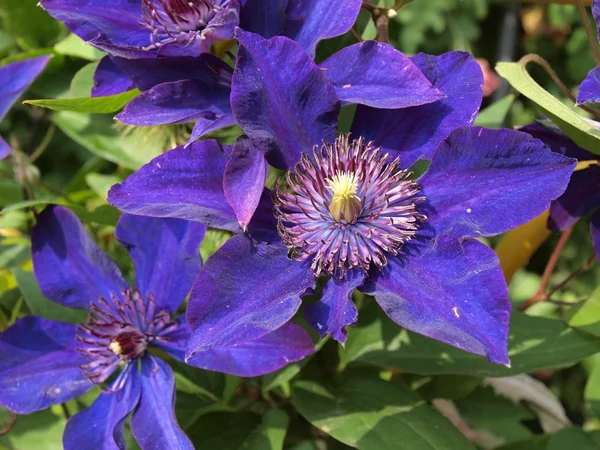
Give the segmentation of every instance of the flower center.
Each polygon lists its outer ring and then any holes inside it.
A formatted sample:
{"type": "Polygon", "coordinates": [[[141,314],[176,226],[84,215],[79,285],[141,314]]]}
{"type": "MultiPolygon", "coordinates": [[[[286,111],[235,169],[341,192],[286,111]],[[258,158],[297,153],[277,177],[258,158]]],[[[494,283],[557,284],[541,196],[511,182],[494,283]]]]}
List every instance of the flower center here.
{"type": "Polygon", "coordinates": [[[142,7],[142,20],[139,24],[151,30],[153,46],[159,46],[163,44],[177,39],[178,35],[183,35],[195,31],[201,31],[205,29],[217,13],[217,12],[226,7],[230,0],[143,0],[142,7]]]}
{"type": "Polygon", "coordinates": [[[119,333],[114,340],[110,342],[109,349],[122,360],[127,361],[141,356],[146,350],[148,341],[146,336],[136,329],[133,329],[129,331],[119,333]]]}
{"type": "Polygon", "coordinates": [[[327,188],[332,191],[333,195],[329,206],[329,210],[333,218],[338,222],[345,221],[351,223],[355,221],[361,209],[361,199],[356,195],[358,188],[358,181],[356,173],[351,173],[338,171],[332,178],[326,178],[327,188]]]}
{"type": "Polygon", "coordinates": [[[421,189],[409,170],[399,170],[399,159],[388,162],[389,155],[360,138],[351,141],[348,135],[342,135],[332,144],[326,143],[319,149],[315,147],[312,158],[305,153],[298,164],[286,174],[287,183],[278,182],[274,193],[275,215],[278,221],[278,230],[284,243],[291,251],[291,255],[297,260],[313,259],[311,267],[317,277],[324,273],[342,278],[345,271],[355,268],[368,271],[372,265],[382,269],[387,263],[387,254],[397,255],[404,244],[412,239],[426,216],[419,211],[417,204],[426,198],[418,195],[421,189]]]}
{"type": "Polygon", "coordinates": [[[151,342],[155,339],[175,329],[178,325],[172,321],[169,311],[156,312],[153,296],[143,298],[139,292],[134,290],[122,291],[119,298],[113,295],[110,300],[100,298],[92,302],[87,325],[78,325],[76,338],[82,344],[77,350],[91,361],[81,367],[85,375],[94,383],[102,383],[121,365],[142,356],[151,342]]]}

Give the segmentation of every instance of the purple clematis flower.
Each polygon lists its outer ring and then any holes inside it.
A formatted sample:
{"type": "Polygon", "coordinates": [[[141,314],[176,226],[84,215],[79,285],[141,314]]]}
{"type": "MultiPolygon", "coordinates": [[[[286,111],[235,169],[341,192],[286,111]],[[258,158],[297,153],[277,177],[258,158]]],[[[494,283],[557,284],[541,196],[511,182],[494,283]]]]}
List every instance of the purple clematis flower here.
{"type": "MultiPolygon", "coordinates": [[[[176,423],[173,406],[175,398],[174,374],[168,365],[149,350],[161,350],[182,361],[190,331],[182,316],[174,315],[203,264],[197,250],[206,230],[203,225],[175,219],[159,219],[124,215],[117,225],[116,236],[129,252],[135,264],[137,288],[130,288],[111,259],[92,241],[75,215],[64,207],[50,206],[40,215],[31,235],[34,271],[42,292],[52,300],[66,307],[90,309],[87,324],[76,325],[31,316],[20,319],[0,336],[0,404],[15,413],[25,414],[76,398],[97,385],[106,384],[104,391],[90,407],[74,415],[67,423],[63,439],[65,449],[125,448],[122,425],[131,414],[131,431],[142,449],[192,449],[192,444],[176,423]]],[[[311,353],[314,349],[311,339],[299,326],[289,323],[260,338],[198,355],[189,362],[195,366],[242,376],[254,376],[278,369],[311,353]]]]}
{"type": "MultiPolygon", "coordinates": [[[[548,224],[548,228],[555,232],[563,231],[577,223],[580,219],[588,214],[593,213],[591,217],[590,229],[593,247],[598,259],[600,259],[600,175],[599,157],[579,147],[557,127],[551,123],[534,123],[520,129],[541,140],[555,152],[589,163],[583,169],[575,171],[567,188],[563,195],[556,200],[552,202],[548,224]]],[[[599,123],[593,122],[595,126],[600,127],[599,123]]]]}
{"type": "MultiPolygon", "coordinates": [[[[51,56],[40,56],[42,57],[33,58],[19,61],[0,67],[0,121],[4,118],[12,106],[17,100],[41,73],[49,60],[51,56]]],[[[5,140],[0,137],[0,160],[6,157],[13,151],[5,140]]]]}
{"type": "Polygon", "coordinates": [[[416,58],[434,79],[443,81],[448,97],[440,107],[447,113],[437,113],[427,105],[411,109],[403,117],[409,124],[397,123],[398,137],[381,130],[383,113],[356,117],[353,136],[336,136],[340,103],[334,86],[297,43],[281,36],[266,40],[254,34],[239,31],[240,50],[232,82],[232,110],[245,133],[230,152],[211,140],[172,150],[152,161],[109,192],[109,201],[123,211],[151,216],[184,218],[235,231],[246,230],[232,238],[208,260],[193,287],[186,315],[192,330],[186,357],[264,335],[287,321],[299,310],[302,296],[313,289],[319,276],[328,278],[319,301],[305,307],[306,320],[322,335],[329,334],[344,343],[347,326],[356,323],[358,312],[350,297],[355,288],[372,296],[398,325],[471,352],[487,356],[494,363],[508,364],[507,341],[510,308],[505,281],[494,252],[475,238],[500,234],[535,217],[565,190],[576,161],[555,153],[525,133],[466,126],[454,130],[461,116],[467,126],[480,102],[465,87],[465,78],[481,88],[481,71],[475,79],[468,76],[472,61],[459,51],[438,57],[420,55],[416,58]],[[271,194],[263,190],[265,159],[288,172],[271,194]],[[416,181],[408,168],[419,158],[432,159],[427,172],[416,181]],[[375,145],[361,135],[388,137],[375,145]],[[452,68],[460,68],[454,81],[444,75],[452,68]],[[410,127],[425,122],[428,113],[435,125],[410,127]]]}
{"type": "MultiPolygon", "coordinates": [[[[580,105],[584,103],[596,103],[600,102],[600,67],[594,67],[588,74],[579,87],[577,99],[577,104],[580,105]]],[[[600,0],[593,0],[592,7],[592,14],[599,30],[598,38],[600,42],[600,0]]]]}

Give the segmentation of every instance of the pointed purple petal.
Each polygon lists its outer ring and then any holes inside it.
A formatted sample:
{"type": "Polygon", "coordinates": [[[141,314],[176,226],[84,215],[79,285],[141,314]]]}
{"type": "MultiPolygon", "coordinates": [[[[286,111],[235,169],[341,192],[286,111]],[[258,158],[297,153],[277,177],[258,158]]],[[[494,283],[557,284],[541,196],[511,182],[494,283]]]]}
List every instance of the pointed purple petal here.
{"type": "Polygon", "coordinates": [[[334,3],[329,0],[297,0],[290,2],[288,9],[288,16],[284,34],[299,43],[310,56],[314,57],[319,41],[344,34],[354,25],[362,5],[362,0],[338,0],[334,3]]]}
{"type": "Polygon", "coordinates": [[[361,285],[365,279],[365,274],[361,271],[356,270],[346,272],[343,281],[336,278],[330,279],[325,285],[321,299],[305,308],[305,319],[322,338],[328,333],[336,340],[341,343],[345,343],[347,334],[346,327],[349,325],[354,325],[358,319],[358,312],[352,300],[352,295],[355,289],[361,285]]]}
{"type": "Polygon", "coordinates": [[[253,215],[259,203],[265,184],[267,172],[266,162],[263,154],[255,149],[246,136],[241,136],[236,142],[233,148],[230,159],[225,167],[224,180],[224,189],[227,200],[234,211],[241,227],[245,230],[253,215]]]}
{"type": "Polygon", "coordinates": [[[542,124],[535,122],[519,129],[519,131],[525,132],[536,138],[541,140],[553,151],[568,157],[577,159],[581,161],[596,159],[599,157],[579,147],[557,127],[551,123],[546,123],[542,124]]]}
{"type": "Polygon", "coordinates": [[[195,124],[188,142],[190,143],[199,139],[208,133],[238,124],[232,112],[228,112],[227,114],[214,118],[216,119],[200,118],[198,119],[195,124]]]}
{"type": "Polygon", "coordinates": [[[295,262],[287,258],[287,249],[281,244],[254,243],[245,235],[237,235],[232,238],[208,260],[194,284],[187,307],[186,318],[193,332],[188,345],[187,358],[192,357],[197,352],[211,350],[217,348],[240,345],[245,342],[255,340],[279,328],[291,319],[301,305],[301,295],[316,283],[312,272],[306,263],[295,262]]]}
{"type": "Polygon", "coordinates": [[[168,353],[176,359],[182,362],[185,362],[185,354],[186,348],[189,338],[191,335],[191,330],[185,320],[185,316],[183,313],[173,321],[177,324],[176,328],[171,330],[166,333],[162,334],[150,343],[150,346],[157,348],[168,353]]]}
{"type": "Polygon", "coordinates": [[[120,291],[129,288],[115,263],[91,239],[74,213],[62,206],[49,206],[39,216],[36,224],[32,230],[32,257],[35,275],[41,290],[47,298],[65,306],[76,308],[88,308],[91,301],[99,297],[110,298],[112,294],[120,295],[120,291]]]}
{"type": "Polygon", "coordinates": [[[109,96],[119,94],[134,88],[133,83],[121,69],[119,69],[109,57],[105,56],[100,61],[94,75],[94,85],[90,94],[94,97],[103,96],[109,96]]]}
{"type": "Polygon", "coordinates": [[[175,398],[175,384],[173,372],[169,366],[162,360],[153,356],[146,355],[142,359],[142,366],[141,376],[142,390],[139,404],[133,415],[131,422],[131,430],[140,447],[145,450],[160,450],[164,449],[175,450],[193,450],[193,445],[178,425],[176,421],[174,408],[175,398]]]}
{"type": "Polygon", "coordinates": [[[288,0],[246,0],[242,9],[240,17],[240,27],[247,31],[258,34],[265,38],[270,38],[282,34],[286,20],[286,11],[288,7],[288,0]]]}
{"type": "Polygon", "coordinates": [[[472,124],[479,110],[482,98],[483,75],[479,66],[470,54],[463,52],[451,52],[438,56],[420,54],[411,58],[432,84],[446,95],[446,98],[426,105],[394,110],[384,110],[358,106],[352,129],[354,136],[363,136],[393,155],[401,157],[401,167],[409,168],[420,159],[430,160],[437,146],[456,128],[472,124]]]}
{"type": "Polygon", "coordinates": [[[183,80],[160,84],[142,93],[129,102],[121,113],[116,116],[117,120],[130,125],[145,126],[185,123],[201,117],[205,117],[213,120],[217,117],[229,113],[229,100],[230,92],[229,88],[217,85],[211,86],[195,80],[183,80]]]}
{"type": "Polygon", "coordinates": [[[525,133],[509,130],[491,130],[478,127],[464,127],[453,132],[440,146],[435,153],[429,169],[419,180],[423,194],[427,199],[424,212],[428,216],[427,225],[433,227],[437,234],[452,234],[458,236],[490,236],[502,233],[525,223],[542,213],[550,206],[550,202],[560,196],[567,186],[577,161],[550,151],[542,142],[525,133]]]}
{"type": "Polygon", "coordinates": [[[461,242],[452,237],[442,236],[429,244],[416,247],[415,251],[400,258],[391,258],[388,265],[363,292],[373,295],[389,317],[403,327],[415,332],[441,341],[470,352],[487,356],[491,362],[505,364],[509,363],[507,349],[508,327],[511,309],[506,285],[496,254],[488,247],[473,239],[466,239],[461,242]]]}
{"type": "Polygon", "coordinates": [[[40,4],[52,17],[63,22],[71,31],[87,42],[102,33],[106,34],[113,43],[123,45],[146,46],[151,44],[151,31],[138,23],[142,20],[141,1],[121,0],[94,0],[92,5],[89,0],[42,0],[40,4]]]}
{"type": "Polygon", "coordinates": [[[172,313],[176,311],[188,293],[202,266],[202,262],[199,253],[199,247],[207,228],[199,223],[175,219],[163,219],[125,214],[120,218],[115,231],[115,235],[119,241],[128,251],[134,263],[137,289],[144,295],[153,294],[157,311],[167,309],[172,313]]]}
{"type": "Polygon", "coordinates": [[[195,143],[186,148],[178,147],[159,156],[144,166],[119,185],[113,186],[109,192],[108,201],[123,212],[143,216],[176,218],[200,222],[208,226],[238,232],[240,228],[234,213],[226,200],[223,188],[223,173],[228,159],[227,148],[212,139],[195,143]]]}
{"type": "Polygon", "coordinates": [[[548,219],[548,228],[553,231],[564,231],[584,216],[600,206],[600,167],[597,165],[592,165],[585,169],[574,172],[572,176],[566,191],[557,200],[553,201],[550,210],[550,216],[548,219]]]}
{"type": "Polygon", "coordinates": [[[334,86],[339,99],[346,103],[356,103],[378,108],[388,108],[393,109],[424,105],[444,98],[445,94],[434,87],[417,66],[405,55],[387,44],[374,41],[366,41],[340,50],[319,65],[334,86]]]}
{"type": "Polygon", "coordinates": [[[307,332],[294,323],[288,323],[280,328],[256,340],[242,343],[237,346],[229,346],[198,353],[188,361],[188,364],[197,367],[243,377],[251,377],[258,376],[275,371],[289,364],[300,360],[314,352],[315,346],[307,332]]]}
{"type": "Polygon", "coordinates": [[[584,103],[596,103],[600,102],[600,67],[594,67],[588,74],[584,80],[579,87],[577,98],[577,105],[580,105],[584,103]]]}
{"type": "Polygon", "coordinates": [[[324,140],[332,141],[337,131],[337,120],[340,106],[334,88],[327,80],[321,71],[297,43],[283,37],[276,37],[266,40],[254,34],[238,30],[237,37],[240,44],[237,63],[232,82],[231,104],[233,112],[243,130],[249,137],[257,150],[265,153],[270,164],[281,169],[287,168],[299,161],[301,152],[311,151],[312,147],[324,140]]]}
{"type": "Polygon", "coordinates": [[[145,91],[159,84],[184,80],[195,80],[209,84],[214,83],[226,86],[230,85],[233,71],[224,61],[210,54],[204,54],[199,57],[147,58],[148,53],[142,53],[139,57],[144,59],[127,59],[120,57],[112,57],[113,61],[133,82],[140,90],[145,91]]]}
{"type": "Polygon", "coordinates": [[[594,213],[591,220],[590,227],[591,234],[594,251],[596,255],[596,257],[600,262],[600,210],[594,213]]]}
{"type": "Polygon", "coordinates": [[[19,320],[0,335],[0,404],[11,411],[20,414],[26,414],[68,401],[83,394],[94,386],[83,374],[79,366],[89,361],[77,352],[76,329],[75,324],[67,324],[29,316],[19,320]]]}
{"type": "Polygon", "coordinates": [[[141,385],[136,361],[129,363],[120,376],[126,380],[118,389],[114,382],[111,387],[114,391],[108,390],[97,398],[91,406],[75,414],[67,423],[63,437],[63,443],[65,450],[95,449],[115,449],[126,450],[126,445],[123,434],[123,430],[125,422],[138,403],[140,397],[141,385]]]}
{"type": "Polygon", "coordinates": [[[16,101],[41,73],[51,57],[47,55],[40,57],[22,60],[0,67],[0,120],[2,120],[8,111],[16,101]]]}
{"type": "Polygon", "coordinates": [[[0,138],[0,160],[1,160],[5,158],[12,153],[12,149],[1,136],[0,138]]]}

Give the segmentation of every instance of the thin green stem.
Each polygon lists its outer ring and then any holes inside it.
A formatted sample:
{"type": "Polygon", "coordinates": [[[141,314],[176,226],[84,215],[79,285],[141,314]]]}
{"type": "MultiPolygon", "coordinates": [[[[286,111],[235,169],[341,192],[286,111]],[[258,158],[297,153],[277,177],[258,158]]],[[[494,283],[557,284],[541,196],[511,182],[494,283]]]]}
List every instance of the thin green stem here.
{"type": "Polygon", "coordinates": [[[582,19],[583,24],[585,28],[589,43],[597,66],[600,66],[600,50],[598,47],[598,40],[597,35],[594,30],[591,24],[584,1],[582,0],[577,0],[577,6],[582,19]]]}

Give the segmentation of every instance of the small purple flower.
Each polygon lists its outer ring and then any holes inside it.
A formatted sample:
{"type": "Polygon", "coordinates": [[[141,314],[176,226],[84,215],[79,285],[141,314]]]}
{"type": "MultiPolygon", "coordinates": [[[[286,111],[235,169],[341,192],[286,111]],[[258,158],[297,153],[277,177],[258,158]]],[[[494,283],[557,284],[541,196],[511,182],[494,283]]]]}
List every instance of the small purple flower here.
{"type": "MultiPolygon", "coordinates": [[[[600,170],[598,155],[593,154],[579,147],[557,127],[550,123],[534,123],[520,129],[541,140],[555,152],[589,164],[580,170],[575,171],[565,192],[559,198],[552,202],[548,222],[548,228],[555,232],[563,231],[577,223],[580,219],[592,212],[590,227],[592,242],[596,255],[600,260],[600,170]]],[[[599,123],[593,122],[594,126],[600,127],[599,123]]]]}
{"type": "MultiPolygon", "coordinates": [[[[600,67],[594,67],[588,74],[579,87],[577,99],[577,104],[580,105],[584,103],[596,103],[600,102],[600,67]]],[[[599,31],[598,38],[600,42],[600,0],[593,0],[592,5],[592,14],[593,16],[599,31]]]]}
{"type": "MultiPolygon", "coordinates": [[[[64,207],[52,206],[42,212],[32,232],[32,250],[35,275],[42,291],[47,297],[64,306],[90,310],[87,323],[78,325],[29,316],[19,320],[0,335],[0,404],[13,412],[27,414],[78,397],[98,384],[104,390],[92,406],[74,415],[67,423],[63,439],[65,449],[106,448],[125,448],[122,425],[131,414],[131,431],[142,449],[192,449],[192,444],[177,424],[174,416],[175,385],[173,372],[167,363],[148,351],[154,347],[182,361],[190,330],[182,316],[177,316],[176,311],[188,292],[202,265],[198,250],[205,231],[204,225],[173,219],[158,219],[124,215],[117,225],[116,236],[129,252],[134,262],[137,288],[130,288],[111,259],[92,241],[75,215],[64,207]]],[[[188,361],[191,365],[241,376],[255,376],[278,369],[311,353],[314,349],[311,339],[299,326],[289,323],[262,338],[200,354],[188,361]]]]}
{"type": "Polygon", "coordinates": [[[109,192],[109,202],[127,212],[152,216],[184,218],[239,232],[208,260],[192,288],[186,316],[192,332],[187,351],[188,359],[201,352],[261,336],[291,319],[301,306],[301,297],[313,289],[319,276],[328,276],[320,300],[305,307],[305,318],[321,336],[329,334],[342,343],[346,340],[346,327],[357,322],[358,312],[351,298],[354,288],[373,296],[389,317],[403,327],[507,365],[507,343],[510,308],[505,281],[495,253],[475,238],[498,235],[541,214],[565,189],[576,162],[551,151],[527,134],[510,130],[490,130],[470,126],[481,101],[482,74],[476,62],[462,52],[454,52],[438,57],[418,55],[413,60],[436,85],[444,86],[445,98],[433,103],[393,110],[357,111],[351,136],[336,137],[340,104],[335,86],[297,43],[278,36],[269,40],[238,30],[240,49],[232,81],[232,109],[245,134],[230,151],[211,140],[172,150],[154,160],[109,192]],[[288,172],[273,192],[264,191],[265,161],[288,172]],[[432,160],[427,172],[416,181],[408,169],[421,158],[432,160]]]}
{"type": "MultiPolygon", "coordinates": [[[[12,106],[17,100],[41,73],[49,60],[51,56],[43,56],[24,60],[11,63],[4,66],[0,67],[0,121],[2,121],[12,106]]],[[[0,137],[0,160],[8,156],[13,151],[5,140],[0,137]]]]}

